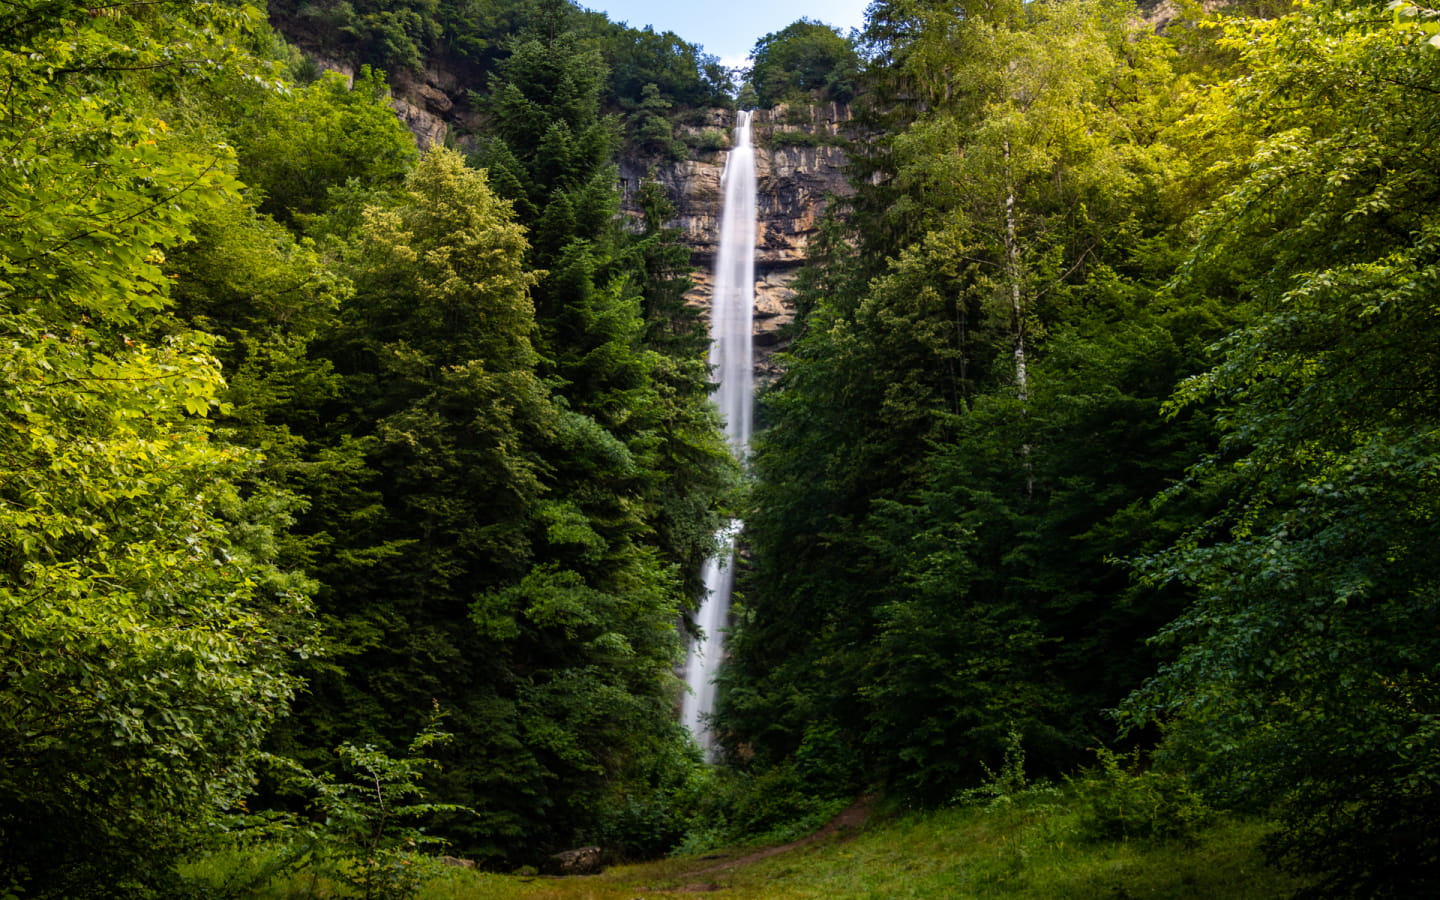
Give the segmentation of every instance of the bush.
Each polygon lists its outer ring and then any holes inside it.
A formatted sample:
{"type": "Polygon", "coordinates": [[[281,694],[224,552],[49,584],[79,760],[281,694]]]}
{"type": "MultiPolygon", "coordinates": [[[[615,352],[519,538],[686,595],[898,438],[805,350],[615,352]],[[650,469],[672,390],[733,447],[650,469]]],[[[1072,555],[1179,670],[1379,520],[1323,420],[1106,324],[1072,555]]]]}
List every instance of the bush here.
{"type": "Polygon", "coordinates": [[[365,900],[407,900],[417,895],[423,884],[442,871],[434,855],[448,842],[426,833],[421,823],[441,813],[472,812],[458,805],[430,802],[421,781],[439,765],[429,756],[430,749],[451,739],[440,727],[441,711],[437,708],[426,728],[411,742],[406,757],[393,758],[372,746],[341,745],[335,752],[347,773],[345,778],[313,773],[291,760],[270,756],[288,787],[308,795],[318,821],[289,831],[301,846],[318,848],[316,861],[325,860],[331,876],[356,891],[365,900]]]}
{"type": "Polygon", "coordinates": [[[979,786],[962,791],[954,798],[958,805],[982,805],[991,810],[1023,803],[1028,808],[1058,796],[1056,788],[1047,781],[1031,782],[1025,773],[1025,758],[1021,733],[1012,729],[1007,735],[1001,768],[997,772],[984,763],[980,763],[987,779],[979,786]]]}
{"type": "Polygon", "coordinates": [[[685,144],[694,150],[700,152],[717,152],[729,149],[730,139],[724,130],[719,128],[708,128],[698,132],[685,132],[683,139],[685,144]]]}
{"type": "Polygon", "coordinates": [[[759,774],[728,771],[718,772],[697,817],[676,852],[682,854],[698,852],[736,843],[781,843],[816,831],[842,810],[850,801],[849,796],[837,796],[810,782],[794,761],[788,760],[759,774]]]}
{"type": "Polygon", "coordinates": [[[657,755],[651,760],[650,771],[636,773],[628,780],[632,787],[622,795],[609,798],[602,808],[590,840],[605,849],[608,857],[622,861],[656,859],[664,856],[680,845],[690,831],[698,811],[712,791],[714,779],[713,770],[703,762],[698,750],[657,755]]]}
{"type": "Polygon", "coordinates": [[[1083,837],[1092,840],[1122,840],[1126,839],[1195,841],[1200,829],[1211,821],[1213,812],[1191,785],[1185,774],[1142,769],[1139,750],[1127,756],[1101,749],[1096,751],[1099,765],[1074,782],[1081,809],[1080,827],[1083,837]]]}

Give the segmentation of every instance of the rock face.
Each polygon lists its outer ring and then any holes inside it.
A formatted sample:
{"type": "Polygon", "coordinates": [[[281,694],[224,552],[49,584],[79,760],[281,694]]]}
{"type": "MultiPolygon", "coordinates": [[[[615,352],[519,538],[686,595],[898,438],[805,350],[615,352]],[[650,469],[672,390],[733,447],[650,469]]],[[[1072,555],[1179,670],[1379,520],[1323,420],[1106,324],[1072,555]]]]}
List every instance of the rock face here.
{"type": "Polygon", "coordinates": [[[432,66],[419,74],[401,71],[393,77],[391,106],[414,136],[418,146],[423,149],[443,143],[450,131],[449,123],[461,115],[453,97],[464,95],[465,89],[458,74],[432,66]]]}
{"type": "MultiPolygon", "coordinates": [[[[843,171],[848,159],[841,145],[841,130],[850,118],[850,110],[841,103],[756,110],[752,123],[758,184],[755,330],[757,377],[768,378],[778,374],[770,358],[784,346],[778,331],[794,318],[792,280],[808,258],[810,241],[816,236],[820,216],[832,198],[848,196],[852,191],[843,171]]],[[[678,214],[670,224],[679,229],[696,267],[696,288],[689,295],[692,302],[708,309],[711,289],[710,269],[717,251],[725,150],[698,152],[683,161],[622,160],[621,175],[626,212],[639,214],[633,197],[645,180],[655,181],[664,188],[678,214]]],[[[692,132],[724,128],[727,138],[734,125],[734,112],[712,109],[705,125],[692,127],[692,132]]]]}
{"type": "MultiPolygon", "coordinates": [[[[758,185],[755,329],[757,378],[768,378],[778,374],[770,359],[784,345],[778,332],[794,318],[792,280],[807,259],[820,216],[832,198],[846,196],[852,191],[846,178],[842,131],[852,115],[846,104],[786,105],[755,111],[752,122],[758,185]]],[[[671,225],[678,228],[695,264],[695,287],[688,299],[699,307],[709,309],[711,270],[717,252],[722,193],[721,178],[737,115],[731,109],[711,109],[681,128],[679,136],[697,148],[683,161],[624,159],[619,162],[624,212],[639,215],[635,196],[644,180],[654,180],[664,188],[677,212],[671,225]]],[[[401,72],[392,77],[392,106],[423,149],[454,139],[463,146],[470,140],[467,133],[484,127],[465,102],[467,75],[433,65],[420,73],[401,72]]],[[[318,57],[317,64],[354,79],[353,65],[318,57]]]]}
{"type": "Polygon", "coordinates": [[[417,145],[422,149],[443,144],[448,128],[445,120],[435,113],[400,97],[392,97],[391,105],[400,119],[413,134],[417,145]]]}

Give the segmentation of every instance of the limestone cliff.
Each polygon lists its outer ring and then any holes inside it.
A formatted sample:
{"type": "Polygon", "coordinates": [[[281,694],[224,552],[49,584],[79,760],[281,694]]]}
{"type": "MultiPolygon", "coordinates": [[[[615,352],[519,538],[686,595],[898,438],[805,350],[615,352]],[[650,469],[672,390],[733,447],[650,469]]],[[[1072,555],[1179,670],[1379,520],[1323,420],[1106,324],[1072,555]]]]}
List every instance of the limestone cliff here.
{"type": "MultiPolygon", "coordinates": [[[[770,358],[780,346],[779,329],[793,319],[791,282],[808,257],[809,244],[817,232],[819,217],[832,198],[847,196],[851,190],[843,171],[847,160],[841,144],[840,131],[850,117],[849,109],[840,103],[756,110],[753,123],[758,183],[756,321],[757,376],[764,378],[777,374],[770,358]]],[[[633,195],[644,180],[652,180],[664,187],[678,214],[671,224],[681,231],[683,242],[689,246],[696,269],[692,303],[709,307],[710,269],[717,247],[725,150],[699,151],[682,161],[621,160],[621,176],[627,212],[634,213],[633,195]]],[[[691,134],[722,129],[727,139],[735,121],[733,111],[713,109],[704,125],[690,126],[691,134]]]]}
{"type": "MultiPolygon", "coordinates": [[[[793,319],[791,281],[808,257],[808,247],[817,230],[818,219],[832,197],[849,195],[841,133],[851,114],[847,105],[830,103],[756,110],[753,123],[758,183],[756,326],[757,374],[763,378],[776,374],[771,358],[780,345],[779,330],[793,319]]],[[[710,272],[717,246],[722,193],[720,179],[735,120],[734,110],[712,109],[694,124],[682,126],[682,135],[692,146],[720,148],[695,150],[683,161],[622,158],[619,170],[626,214],[639,214],[633,198],[643,180],[654,180],[664,187],[678,213],[674,221],[691,253],[696,287],[689,297],[697,305],[709,308],[710,272]]],[[[435,65],[420,73],[401,72],[392,78],[392,106],[422,148],[452,142],[466,146],[470,134],[484,127],[465,101],[465,77],[435,65]]],[[[341,61],[316,56],[318,67],[336,70],[353,80],[354,67],[341,61]]]]}

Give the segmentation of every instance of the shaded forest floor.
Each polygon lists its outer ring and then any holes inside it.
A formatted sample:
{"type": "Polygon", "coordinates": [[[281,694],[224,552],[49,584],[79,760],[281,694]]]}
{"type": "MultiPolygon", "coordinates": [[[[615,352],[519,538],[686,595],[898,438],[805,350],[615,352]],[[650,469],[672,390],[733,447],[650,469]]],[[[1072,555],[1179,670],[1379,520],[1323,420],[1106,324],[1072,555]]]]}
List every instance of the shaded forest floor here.
{"type": "MultiPolygon", "coordinates": [[[[1261,823],[1223,818],[1205,827],[1191,841],[1088,841],[1081,838],[1077,809],[1060,794],[1051,801],[881,815],[871,797],[863,798],[811,837],[760,849],[752,847],[610,868],[600,875],[562,878],[530,877],[451,870],[429,883],[420,895],[425,900],[644,900],[710,895],[741,900],[790,900],[794,898],[947,898],[1017,897],[1134,900],[1141,898],[1282,898],[1304,886],[1305,881],[1265,865],[1258,847],[1267,827],[1261,823]]],[[[303,877],[254,895],[258,898],[342,897],[311,877],[303,877]]]]}

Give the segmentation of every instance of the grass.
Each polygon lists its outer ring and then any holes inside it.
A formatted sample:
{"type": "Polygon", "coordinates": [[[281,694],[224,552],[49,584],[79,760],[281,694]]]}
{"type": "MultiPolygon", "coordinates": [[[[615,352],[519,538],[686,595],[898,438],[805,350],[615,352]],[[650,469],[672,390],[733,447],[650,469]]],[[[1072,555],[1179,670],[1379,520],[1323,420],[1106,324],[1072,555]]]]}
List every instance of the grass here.
{"type": "MultiPolygon", "coordinates": [[[[933,812],[912,812],[873,819],[857,833],[841,834],[762,859],[748,849],[614,867],[597,876],[562,878],[524,877],[444,869],[419,894],[425,900],[626,900],[689,896],[715,891],[728,900],[790,900],[796,898],[913,900],[1002,897],[1089,900],[1139,900],[1143,898],[1281,898],[1304,886],[1303,880],[1265,866],[1257,847],[1266,827],[1258,822],[1221,818],[1207,826],[1190,842],[1085,841],[1076,804],[1054,791],[1027,799],[933,812]]],[[[247,896],[255,900],[342,897],[333,884],[312,874],[302,874],[247,896]]],[[[219,869],[246,864],[235,859],[217,864],[219,869]]]]}

